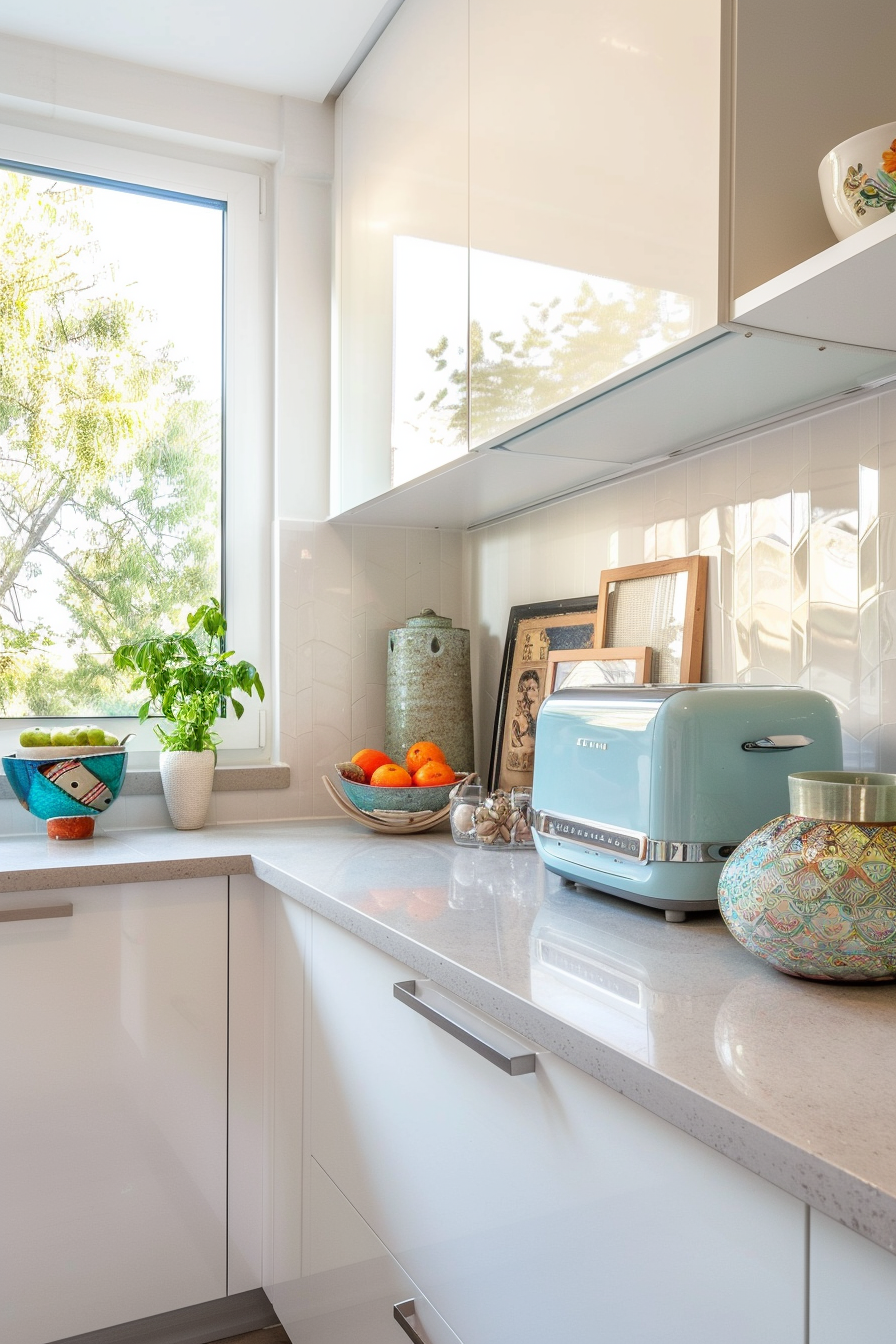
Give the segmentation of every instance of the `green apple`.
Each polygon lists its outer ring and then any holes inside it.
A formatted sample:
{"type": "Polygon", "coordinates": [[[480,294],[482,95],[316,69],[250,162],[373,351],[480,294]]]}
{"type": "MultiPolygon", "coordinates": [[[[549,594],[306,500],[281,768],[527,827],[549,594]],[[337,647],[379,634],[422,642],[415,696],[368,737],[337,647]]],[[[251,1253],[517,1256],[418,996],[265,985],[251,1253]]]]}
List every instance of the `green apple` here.
{"type": "Polygon", "coordinates": [[[88,742],[92,745],[103,745],[105,740],[105,734],[103,730],[98,728],[89,728],[87,731],[88,742]]]}
{"type": "Polygon", "coordinates": [[[21,746],[29,748],[41,745],[38,739],[43,735],[35,730],[23,730],[20,734],[19,741],[21,746]]]}
{"type": "Polygon", "coordinates": [[[65,747],[73,745],[75,740],[73,734],[64,728],[58,728],[53,730],[51,737],[52,745],[65,747]]]}
{"type": "Polygon", "coordinates": [[[107,746],[115,746],[119,745],[118,739],[113,735],[106,733],[104,736],[104,740],[103,744],[107,746]]]}

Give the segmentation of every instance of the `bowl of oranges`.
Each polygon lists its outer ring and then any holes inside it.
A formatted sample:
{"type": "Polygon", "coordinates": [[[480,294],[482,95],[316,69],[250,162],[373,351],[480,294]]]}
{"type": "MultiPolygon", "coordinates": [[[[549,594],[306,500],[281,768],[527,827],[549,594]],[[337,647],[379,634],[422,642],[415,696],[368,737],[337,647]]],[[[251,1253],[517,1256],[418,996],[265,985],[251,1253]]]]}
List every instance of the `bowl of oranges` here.
{"type": "Polygon", "coordinates": [[[444,753],[436,743],[421,740],[410,747],[403,764],[396,763],[382,751],[366,748],[356,753],[351,761],[337,764],[338,781],[348,800],[360,810],[368,813],[389,812],[409,813],[435,811],[447,806],[451,790],[466,776],[457,774],[445,760],[444,753]]]}

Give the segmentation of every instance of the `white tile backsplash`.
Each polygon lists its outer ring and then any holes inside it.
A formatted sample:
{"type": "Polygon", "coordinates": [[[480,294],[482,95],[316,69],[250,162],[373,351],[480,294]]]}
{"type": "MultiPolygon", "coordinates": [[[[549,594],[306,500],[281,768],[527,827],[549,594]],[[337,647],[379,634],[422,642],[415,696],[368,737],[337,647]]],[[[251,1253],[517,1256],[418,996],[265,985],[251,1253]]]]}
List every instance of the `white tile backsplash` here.
{"type": "Polygon", "coordinates": [[[466,617],[473,631],[477,711],[477,756],[480,769],[487,764],[509,606],[521,602],[596,593],[601,569],[697,552],[711,557],[703,676],[708,680],[804,684],[832,696],[842,717],[847,766],[896,769],[896,446],[896,392],[886,392],[739,440],[694,459],[672,464],[466,536],[470,579],[466,617]]]}
{"type": "Polygon", "coordinates": [[[337,526],[325,523],[282,522],[280,526],[281,586],[281,668],[297,670],[294,678],[282,680],[280,690],[282,759],[292,765],[291,789],[265,795],[262,807],[265,820],[277,809],[277,816],[331,816],[334,810],[320,780],[336,760],[348,758],[363,746],[384,746],[387,632],[428,606],[462,624],[463,603],[463,539],[460,532],[429,529],[337,526]]]}

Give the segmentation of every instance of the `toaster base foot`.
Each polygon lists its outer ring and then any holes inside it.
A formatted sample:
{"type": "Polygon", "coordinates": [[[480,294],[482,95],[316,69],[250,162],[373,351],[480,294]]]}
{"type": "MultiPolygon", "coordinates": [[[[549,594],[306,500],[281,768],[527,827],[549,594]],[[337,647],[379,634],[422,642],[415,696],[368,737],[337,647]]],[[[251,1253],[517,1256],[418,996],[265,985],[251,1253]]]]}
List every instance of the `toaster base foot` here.
{"type": "Polygon", "coordinates": [[[667,922],[685,922],[687,918],[687,911],[679,910],[665,909],[665,918],[667,922]]]}

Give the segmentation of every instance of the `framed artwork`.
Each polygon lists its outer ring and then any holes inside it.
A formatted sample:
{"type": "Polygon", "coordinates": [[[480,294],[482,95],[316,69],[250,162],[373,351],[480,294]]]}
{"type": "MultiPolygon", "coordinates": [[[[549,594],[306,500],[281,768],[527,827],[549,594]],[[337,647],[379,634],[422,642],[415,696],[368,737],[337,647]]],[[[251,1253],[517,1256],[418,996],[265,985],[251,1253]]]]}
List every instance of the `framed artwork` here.
{"type": "Polygon", "coordinates": [[[550,651],[581,651],[594,647],[597,621],[597,598],[591,597],[522,605],[511,608],[503,657],[489,775],[489,787],[506,789],[531,786],[532,780],[537,713],[545,696],[550,651]]]}
{"type": "Polygon", "coordinates": [[[548,657],[546,695],[563,688],[592,688],[621,685],[642,685],[650,681],[651,648],[644,646],[628,648],[596,648],[592,650],[550,650],[548,657]]]}
{"type": "Polygon", "coordinates": [[[648,645],[652,653],[650,679],[655,684],[675,684],[697,682],[701,680],[708,561],[705,556],[651,562],[605,571],[601,574],[596,645],[610,648],[648,645]]]}

